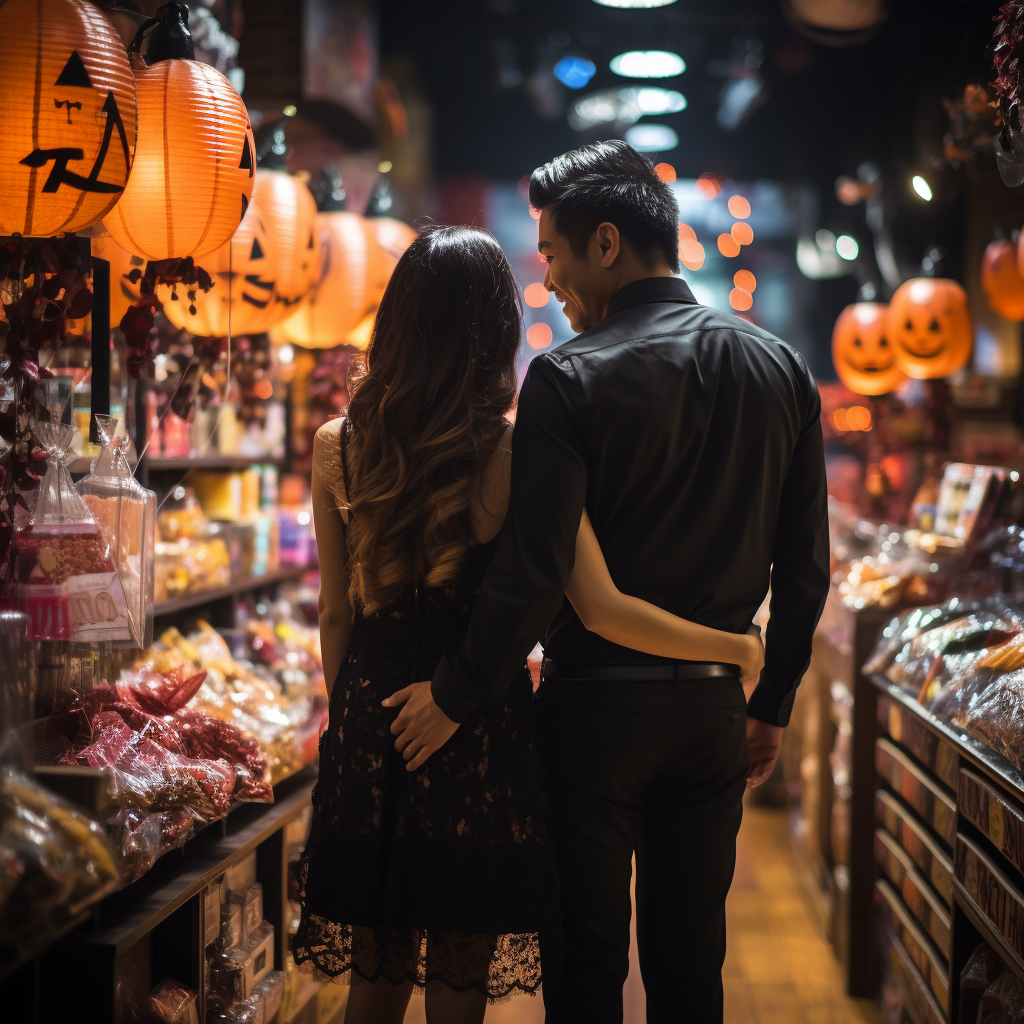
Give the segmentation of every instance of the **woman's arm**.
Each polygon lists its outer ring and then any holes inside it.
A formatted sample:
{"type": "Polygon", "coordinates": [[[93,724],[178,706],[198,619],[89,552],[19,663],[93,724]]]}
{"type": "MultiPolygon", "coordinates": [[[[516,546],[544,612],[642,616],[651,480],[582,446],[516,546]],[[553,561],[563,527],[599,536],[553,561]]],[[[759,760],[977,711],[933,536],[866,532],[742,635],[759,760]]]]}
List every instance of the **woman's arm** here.
{"type": "Polygon", "coordinates": [[[586,628],[614,643],[653,655],[681,660],[716,662],[739,665],[743,683],[756,682],[763,664],[763,646],[759,637],[751,634],[734,634],[702,626],[680,618],[643,600],[622,594],[614,584],[588,515],[584,509],[576,544],[575,565],[568,584],[566,594],[586,628]]]}
{"type": "Polygon", "coordinates": [[[339,424],[343,421],[337,420],[322,426],[315,436],[311,490],[316,539],[321,575],[321,584],[318,603],[322,658],[327,690],[331,692],[351,640],[354,618],[348,598],[349,579],[346,548],[346,527],[339,508],[337,497],[328,482],[336,482],[334,469],[339,456],[339,424]]]}

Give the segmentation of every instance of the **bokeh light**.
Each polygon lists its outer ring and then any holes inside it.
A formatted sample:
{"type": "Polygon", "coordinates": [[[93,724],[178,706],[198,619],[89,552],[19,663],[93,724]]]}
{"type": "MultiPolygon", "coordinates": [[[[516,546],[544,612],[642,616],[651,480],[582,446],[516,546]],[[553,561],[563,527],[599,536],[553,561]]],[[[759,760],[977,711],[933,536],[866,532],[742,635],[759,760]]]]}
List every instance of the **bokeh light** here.
{"type": "Polygon", "coordinates": [[[535,220],[540,220],[541,211],[530,205],[529,209],[531,217],[535,220]]]}
{"type": "Polygon", "coordinates": [[[721,191],[721,185],[714,176],[706,172],[698,178],[695,184],[695,188],[700,198],[707,200],[712,200],[718,196],[721,191]]]}
{"type": "Polygon", "coordinates": [[[730,306],[734,309],[740,311],[745,311],[751,309],[753,302],[753,296],[747,291],[737,287],[730,290],[729,300],[730,306]]]}
{"type": "Polygon", "coordinates": [[[754,274],[751,271],[743,269],[736,272],[732,281],[736,287],[751,293],[755,291],[757,282],[754,274]]]}
{"type": "Polygon", "coordinates": [[[665,152],[677,148],[679,141],[677,133],[670,126],[662,124],[645,123],[636,125],[626,130],[624,140],[638,152],[665,152]]]}
{"type": "Polygon", "coordinates": [[[731,231],[732,237],[741,245],[748,245],[752,243],[754,235],[751,226],[747,223],[743,221],[738,221],[733,224],[731,231]]]}
{"type": "Polygon", "coordinates": [[[682,238],[679,247],[679,255],[681,263],[689,270],[696,271],[701,269],[705,261],[705,251],[701,243],[694,238],[682,238]]]}
{"type": "Polygon", "coordinates": [[[648,51],[629,51],[618,55],[611,60],[610,68],[613,73],[630,78],[660,78],[676,76],[683,73],[686,68],[684,60],[677,54],[667,51],[652,50],[648,51]]]}
{"type": "Polygon", "coordinates": [[[538,350],[546,348],[551,344],[553,336],[550,326],[544,323],[537,323],[528,328],[526,335],[528,344],[533,348],[538,350]]]}
{"type": "Polygon", "coordinates": [[[657,177],[664,183],[669,184],[675,181],[677,176],[675,168],[669,163],[663,162],[658,164],[654,167],[654,171],[657,177]]]}
{"type": "Polygon", "coordinates": [[[535,282],[526,286],[524,293],[524,298],[527,305],[536,308],[540,308],[546,305],[549,300],[551,294],[543,284],[539,282],[535,282]]]}
{"type": "Polygon", "coordinates": [[[593,62],[585,58],[573,56],[566,56],[559,60],[553,68],[553,74],[562,84],[572,89],[579,89],[585,87],[596,72],[596,67],[593,62]]]}
{"type": "Polygon", "coordinates": [[[719,250],[724,256],[732,258],[738,256],[741,250],[740,243],[734,238],[732,234],[723,233],[718,236],[717,242],[719,250]]]}
{"type": "Polygon", "coordinates": [[[859,253],[859,246],[856,240],[852,236],[846,235],[841,235],[836,240],[835,244],[838,255],[842,258],[849,261],[855,260],[859,253]]]}
{"type": "Polygon", "coordinates": [[[743,197],[738,195],[733,195],[728,202],[728,209],[731,215],[740,219],[744,219],[750,216],[751,210],[749,202],[743,197]]]}

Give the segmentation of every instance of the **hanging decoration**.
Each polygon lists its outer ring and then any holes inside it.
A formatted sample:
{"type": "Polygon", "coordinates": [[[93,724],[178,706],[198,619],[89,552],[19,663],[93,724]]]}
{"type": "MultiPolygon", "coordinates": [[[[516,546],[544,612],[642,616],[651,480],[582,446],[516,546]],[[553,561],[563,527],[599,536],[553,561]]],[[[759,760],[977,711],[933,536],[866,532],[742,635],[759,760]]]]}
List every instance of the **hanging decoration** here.
{"type": "Polygon", "coordinates": [[[886,335],[888,307],[884,304],[869,302],[859,302],[846,307],[837,319],[832,336],[832,359],[839,378],[846,387],[859,394],[871,396],[886,394],[896,389],[907,378],[896,362],[895,352],[886,335]]]}
{"type": "Polygon", "coordinates": [[[897,364],[910,378],[925,379],[944,377],[962,368],[970,357],[972,346],[972,325],[966,292],[957,282],[947,279],[917,278],[903,283],[893,295],[889,307],[888,338],[895,347],[897,364]]]}
{"type": "Polygon", "coordinates": [[[989,307],[1000,316],[1011,321],[1024,321],[1024,281],[1018,267],[1018,252],[1016,247],[1007,239],[999,239],[990,243],[984,252],[981,269],[981,280],[989,307]]]}
{"type": "Polygon", "coordinates": [[[1014,187],[1024,183],[1024,127],[1021,116],[1021,103],[1024,98],[1024,66],[1021,61],[1021,54],[1024,43],[1024,0],[1011,0],[1000,8],[993,20],[996,24],[987,52],[997,77],[990,83],[995,94],[999,117],[997,122],[1000,132],[994,148],[1001,177],[1007,186],[1014,187]]]}
{"type": "Polygon", "coordinates": [[[294,313],[279,328],[280,338],[310,348],[331,348],[344,343],[376,301],[369,291],[370,252],[374,242],[366,220],[360,215],[344,210],[345,192],[336,168],[327,167],[322,174],[334,183],[322,201],[316,222],[323,249],[320,277],[310,294],[294,313]]]}
{"type": "Polygon", "coordinates": [[[176,327],[199,337],[223,337],[231,335],[260,333],[268,329],[273,313],[273,297],[276,280],[276,256],[272,241],[263,222],[258,201],[254,198],[238,228],[228,243],[204,258],[204,267],[212,276],[213,286],[208,292],[198,292],[191,299],[175,286],[157,285],[156,294],[169,321],[176,327]]]}
{"type": "Polygon", "coordinates": [[[390,162],[383,162],[380,169],[380,174],[365,214],[374,243],[371,247],[369,293],[372,305],[378,305],[390,278],[402,254],[417,236],[416,230],[409,225],[389,215],[394,203],[390,193],[390,162]]]}
{"type": "Polygon", "coordinates": [[[253,197],[259,204],[268,234],[273,241],[276,257],[276,283],[270,322],[275,325],[288,318],[310,289],[321,272],[321,240],[317,225],[317,204],[307,185],[287,172],[285,130],[296,108],[288,108],[287,113],[261,133],[257,151],[259,172],[253,197]]]}
{"type": "Polygon", "coordinates": [[[252,197],[255,168],[253,134],[244,102],[222,73],[195,60],[187,23],[187,6],[171,2],[160,9],[160,17],[140,29],[140,36],[151,28],[145,58],[150,66],[137,71],[138,123],[138,150],[135,168],[120,200],[102,222],[115,240],[127,250],[150,261],[204,256],[223,245],[238,226],[252,197]]]}
{"type": "Polygon", "coordinates": [[[10,0],[0,7],[0,39],[3,49],[3,71],[0,75],[0,108],[4,111],[3,144],[0,148],[0,234],[45,237],[83,230],[103,217],[117,203],[128,181],[136,145],[136,88],[128,58],[119,36],[104,14],[89,0],[10,0]]]}
{"type": "Polygon", "coordinates": [[[124,249],[110,237],[97,237],[91,239],[91,251],[93,256],[107,261],[110,265],[110,323],[114,326],[118,325],[130,306],[138,302],[141,297],[139,282],[145,270],[146,261],[124,249]]]}

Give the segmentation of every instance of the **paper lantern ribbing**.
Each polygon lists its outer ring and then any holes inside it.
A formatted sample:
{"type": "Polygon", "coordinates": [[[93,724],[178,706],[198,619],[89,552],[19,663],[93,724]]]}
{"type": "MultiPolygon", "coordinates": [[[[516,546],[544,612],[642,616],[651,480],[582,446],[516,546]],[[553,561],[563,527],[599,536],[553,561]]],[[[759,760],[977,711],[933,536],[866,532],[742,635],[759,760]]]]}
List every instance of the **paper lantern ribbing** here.
{"type": "Polygon", "coordinates": [[[255,165],[254,141],[246,107],[226,77],[208,65],[188,59],[166,59],[137,72],[138,144],[134,168],[122,197],[103,222],[113,238],[126,249],[148,260],[204,256],[226,243],[240,223],[252,196],[255,165]]]}
{"type": "Polygon", "coordinates": [[[946,279],[917,278],[909,280],[899,287],[890,300],[888,334],[890,343],[895,346],[897,363],[907,375],[919,379],[929,379],[947,376],[963,367],[970,357],[973,335],[966,291],[956,282],[946,279]]]}
{"type": "Polygon", "coordinates": [[[250,204],[240,225],[228,243],[203,259],[203,267],[213,276],[214,284],[209,292],[197,291],[194,304],[190,303],[185,290],[180,286],[174,289],[166,285],[158,285],[156,293],[162,304],[164,313],[173,325],[201,337],[224,337],[230,335],[262,333],[269,326],[276,275],[276,255],[261,216],[261,210],[255,198],[250,204]]]}
{"type": "Polygon", "coordinates": [[[287,319],[313,286],[322,268],[321,236],[317,226],[316,200],[303,182],[282,170],[266,168],[261,165],[254,190],[254,199],[260,207],[264,223],[273,242],[277,262],[275,291],[271,322],[277,324],[287,319]]]}
{"type": "Polygon", "coordinates": [[[1017,249],[1009,240],[1001,239],[991,242],[985,249],[981,269],[981,280],[989,307],[1000,316],[1011,321],[1024,321],[1024,283],[1019,270],[1017,249]]]}
{"type": "Polygon", "coordinates": [[[110,324],[117,327],[128,308],[140,299],[141,293],[138,282],[132,282],[128,275],[134,270],[145,271],[145,260],[125,250],[111,238],[107,237],[91,238],[91,251],[93,256],[107,261],[110,265],[110,324]]]}
{"type": "Polygon", "coordinates": [[[873,396],[891,392],[907,378],[896,362],[894,347],[886,337],[888,322],[886,304],[860,302],[846,307],[837,319],[832,336],[832,356],[834,365],[841,382],[852,391],[864,395],[873,396]]]}
{"type": "Polygon", "coordinates": [[[319,213],[316,219],[323,248],[321,276],[312,292],[293,314],[280,327],[280,335],[290,342],[311,348],[330,348],[345,343],[347,337],[359,324],[375,301],[369,292],[369,261],[371,246],[375,244],[366,220],[358,214],[340,211],[319,213]]]}
{"type": "Polygon", "coordinates": [[[3,70],[0,76],[0,108],[3,112],[3,143],[0,147],[0,235],[50,236],[82,230],[103,217],[117,202],[129,178],[136,141],[136,90],[130,64],[119,36],[104,14],[89,0],[10,0],[0,8],[0,39],[3,51],[3,70]]]}
{"type": "Polygon", "coordinates": [[[401,256],[417,236],[416,230],[407,224],[394,218],[382,217],[367,217],[367,223],[375,243],[371,248],[371,262],[369,290],[373,305],[378,304],[401,256]]]}

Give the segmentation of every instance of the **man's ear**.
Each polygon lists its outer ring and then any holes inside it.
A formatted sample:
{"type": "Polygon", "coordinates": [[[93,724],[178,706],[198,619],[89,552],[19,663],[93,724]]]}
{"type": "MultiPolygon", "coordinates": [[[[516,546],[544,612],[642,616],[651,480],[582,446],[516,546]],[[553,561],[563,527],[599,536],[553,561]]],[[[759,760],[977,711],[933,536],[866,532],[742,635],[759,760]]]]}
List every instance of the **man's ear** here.
{"type": "Polygon", "coordinates": [[[610,222],[602,222],[596,229],[595,236],[600,254],[600,263],[602,267],[609,268],[614,264],[621,250],[621,241],[618,228],[610,222]]]}

